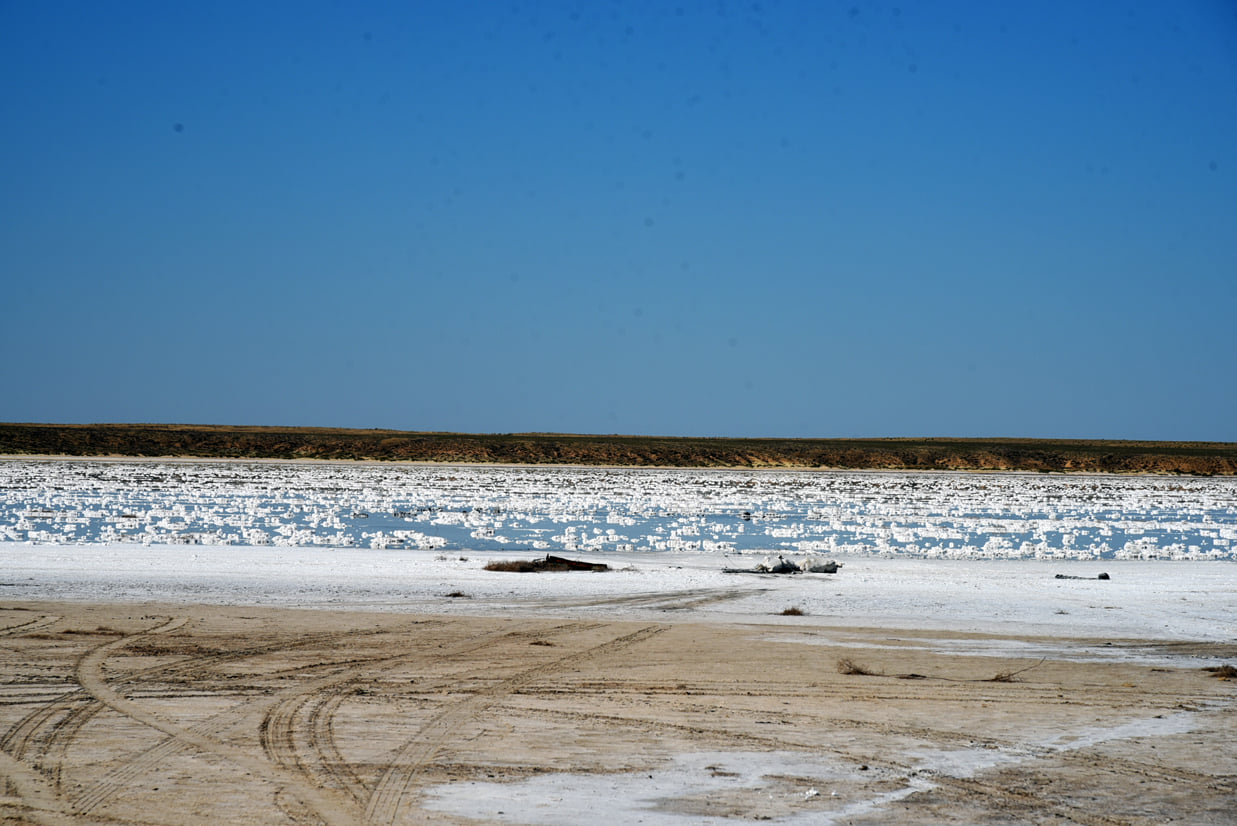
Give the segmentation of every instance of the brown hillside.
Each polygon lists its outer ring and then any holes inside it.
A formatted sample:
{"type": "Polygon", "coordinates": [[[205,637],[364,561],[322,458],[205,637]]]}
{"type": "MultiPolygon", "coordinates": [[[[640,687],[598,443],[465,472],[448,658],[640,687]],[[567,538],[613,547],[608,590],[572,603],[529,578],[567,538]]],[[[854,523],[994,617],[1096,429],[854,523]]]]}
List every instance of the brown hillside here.
{"type": "Polygon", "coordinates": [[[320,428],[139,424],[75,425],[0,423],[0,454],[35,455],[356,460],[687,467],[826,468],[941,470],[998,470],[1237,475],[1237,444],[1224,443],[1006,439],[747,439],[540,434],[466,434],[320,428]]]}

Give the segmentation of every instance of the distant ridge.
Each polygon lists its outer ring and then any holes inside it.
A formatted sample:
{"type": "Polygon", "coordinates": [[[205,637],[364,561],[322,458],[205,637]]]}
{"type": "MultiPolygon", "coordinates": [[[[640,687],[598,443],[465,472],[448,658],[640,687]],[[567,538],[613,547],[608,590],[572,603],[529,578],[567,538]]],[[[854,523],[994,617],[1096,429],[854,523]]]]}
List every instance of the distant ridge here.
{"type": "Polygon", "coordinates": [[[230,459],[294,459],[665,467],[822,468],[932,470],[996,470],[1214,475],[1237,475],[1237,443],[976,438],[794,439],[762,438],[714,438],[555,434],[551,433],[477,434],[299,427],[144,424],[62,424],[0,423],[0,454],[40,456],[188,457],[230,459]]]}

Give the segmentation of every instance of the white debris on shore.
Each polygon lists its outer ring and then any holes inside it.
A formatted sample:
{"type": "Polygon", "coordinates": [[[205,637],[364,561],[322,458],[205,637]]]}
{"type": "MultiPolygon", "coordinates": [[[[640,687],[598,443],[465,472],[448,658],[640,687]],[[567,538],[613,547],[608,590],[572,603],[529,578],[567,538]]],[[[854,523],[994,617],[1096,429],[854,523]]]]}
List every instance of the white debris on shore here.
{"type": "Polygon", "coordinates": [[[755,566],[753,570],[757,572],[779,574],[802,573],[837,573],[842,563],[813,556],[809,556],[801,560],[789,559],[789,560],[779,554],[776,558],[768,556],[760,563],[755,566]]]}

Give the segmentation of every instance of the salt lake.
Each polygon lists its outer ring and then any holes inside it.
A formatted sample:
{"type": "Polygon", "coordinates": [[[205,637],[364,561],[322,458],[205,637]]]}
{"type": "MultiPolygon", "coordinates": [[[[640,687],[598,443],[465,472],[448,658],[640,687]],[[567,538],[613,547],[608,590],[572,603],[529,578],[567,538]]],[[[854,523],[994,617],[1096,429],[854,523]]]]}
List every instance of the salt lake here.
{"type": "Polygon", "coordinates": [[[1217,478],[1035,474],[705,470],[316,463],[11,459],[0,461],[0,542],[58,545],[103,544],[179,545],[186,544],[439,550],[443,551],[654,552],[721,554],[835,554],[957,559],[1045,559],[1232,560],[1237,557],[1237,479],[1217,478]]]}

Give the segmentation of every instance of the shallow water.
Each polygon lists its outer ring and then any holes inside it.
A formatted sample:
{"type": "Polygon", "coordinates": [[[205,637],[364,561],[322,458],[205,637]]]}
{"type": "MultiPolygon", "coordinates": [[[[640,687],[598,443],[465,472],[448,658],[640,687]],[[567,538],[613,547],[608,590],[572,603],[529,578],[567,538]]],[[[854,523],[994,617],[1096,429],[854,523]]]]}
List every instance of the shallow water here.
{"type": "Polygon", "coordinates": [[[617,469],[167,461],[0,460],[0,540],[55,545],[110,543],[363,547],[391,549],[596,551],[643,552],[872,554],[937,558],[1084,559],[1237,559],[1237,480],[1226,478],[1126,477],[1092,475],[617,469]]]}

